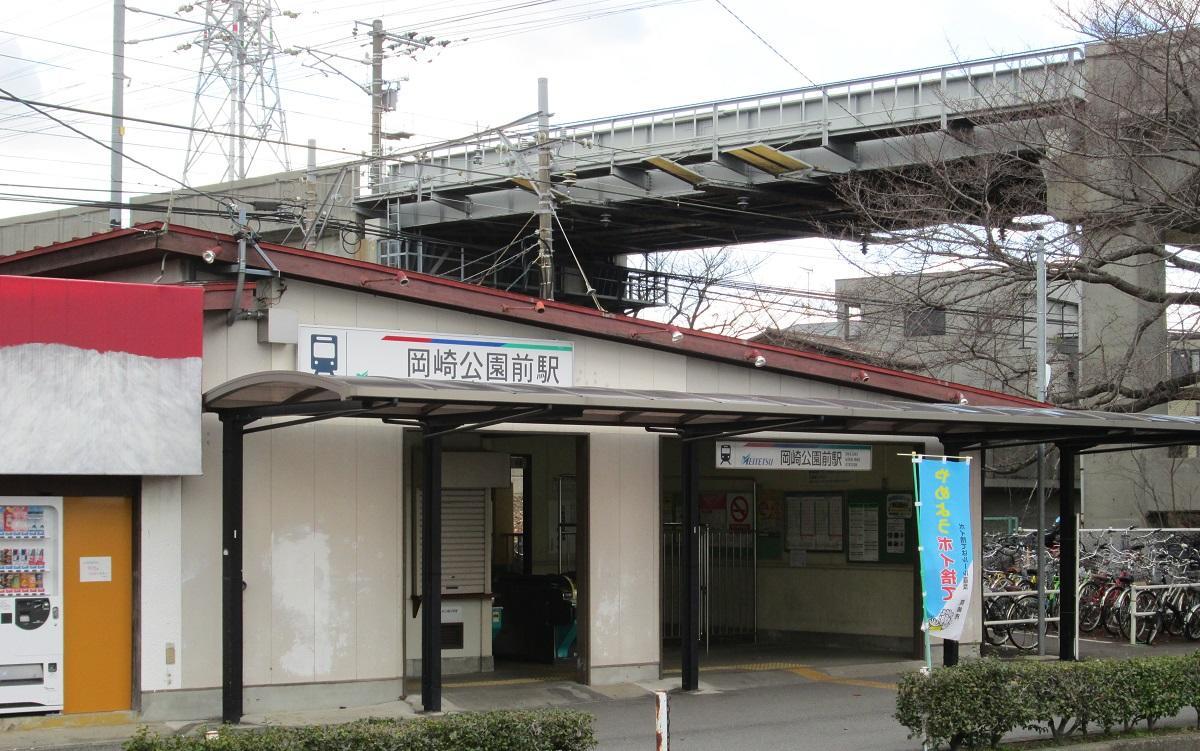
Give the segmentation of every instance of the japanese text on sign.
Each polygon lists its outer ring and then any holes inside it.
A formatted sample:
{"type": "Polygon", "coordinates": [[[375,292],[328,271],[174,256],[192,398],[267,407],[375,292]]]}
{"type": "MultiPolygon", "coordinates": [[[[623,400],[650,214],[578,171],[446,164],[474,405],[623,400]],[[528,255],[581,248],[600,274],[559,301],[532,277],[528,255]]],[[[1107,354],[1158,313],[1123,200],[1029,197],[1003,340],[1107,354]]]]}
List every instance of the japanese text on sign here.
{"type": "Polygon", "coordinates": [[[867,471],[871,469],[872,448],[866,445],[808,444],[766,441],[743,442],[739,441],[717,441],[716,446],[716,467],[727,469],[755,468],[781,470],[867,471]]]}
{"type": "Polygon", "coordinates": [[[573,346],[570,342],[402,332],[367,329],[343,329],[319,326],[300,326],[297,369],[318,374],[346,376],[378,376],[424,380],[462,381],[501,384],[534,384],[556,386],[573,386],[573,346]]]}

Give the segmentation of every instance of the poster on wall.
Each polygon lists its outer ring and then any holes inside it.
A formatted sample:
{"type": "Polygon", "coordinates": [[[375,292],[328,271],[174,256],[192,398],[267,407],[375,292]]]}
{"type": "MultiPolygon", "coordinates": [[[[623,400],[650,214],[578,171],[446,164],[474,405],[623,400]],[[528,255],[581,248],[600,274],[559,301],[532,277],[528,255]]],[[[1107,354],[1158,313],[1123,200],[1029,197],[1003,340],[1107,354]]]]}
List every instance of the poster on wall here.
{"type": "Polygon", "coordinates": [[[302,325],[299,329],[296,370],[317,374],[343,376],[379,376],[419,380],[475,382],[501,384],[537,384],[555,386],[573,386],[573,343],[568,341],[520,339],[500,336],[492,337],[468,335],[302,325]]]}
{"type": "Polygon", "coordinates": [[[727,526],[727,499],[725,493],[701,493],[699,500],[699,518],[700,524],[712,528],[724,530],[727,526]]]}
{"type": "Polygon", "coordinates": [[[838,494],[790,494],[785,497],[787,513],[787,523],[786,544],[787,548],[811,551],[841,551],[844,547],[844,541],[842,525],[842,497],[838,494]]]}
{"type": "Polygon", "coordinates": [[[749,530],[753,528],[754,522],[754,498],[752,493],[746,492],[733,492],[726,494],[727,506],[728,528],[732,530],[749,530]]]}
{"type": "Polygon", "coordinates": [[[878,504],[871,502],[860,503],[850,502],[847,513],[848,531],[847,559],[852,562],[879,562],[879,509],[878,504]]]}

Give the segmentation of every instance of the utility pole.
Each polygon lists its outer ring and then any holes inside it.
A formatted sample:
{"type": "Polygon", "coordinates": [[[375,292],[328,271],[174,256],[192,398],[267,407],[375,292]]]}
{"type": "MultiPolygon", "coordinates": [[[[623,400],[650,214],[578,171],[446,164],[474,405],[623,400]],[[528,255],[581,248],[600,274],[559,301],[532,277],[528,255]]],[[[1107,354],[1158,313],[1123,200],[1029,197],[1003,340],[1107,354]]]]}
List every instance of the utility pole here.
{"type": "Polygon", "coordinates": [[[305,230],[304,247],[309,250],[315,250],[318,238],[314,229],[317,219],[317,200],[316,139],[308,139],[307,160],[307,170],[305,180],[305,196],[303,218],[303,226],[305,230]]]}
{"type": "MultiPolygon", "coordinates": [[[[110,201],[114,204],[122,204],[123,160],[123,138],[124,132],[123,119],[124,65],[125,28],[125,0],[114,0],[112,84],[112,113],[110,143],[112,151],[110,157],[110,201]]],[[[110,229],[119,229],[123,223],[123,210],[118,206],[110,207],[109,218],[110,229]]]]}
{"type": "Polygon", "coordinates": [[[549,134],[548,79],[543,77],[538,79],[538,130],[537,134],[538,152],[537,191],[538,197],[537,213],[539,222],[538,237],[538,263],[540,270],[540,298],[554,300],[553,267],[553,197],[551,179],[551,153],[549,134]]]}
{"type": "MultiPolygon", "coordinates": [[[[1045,655],[1046,615],[1046,586],[1045,513],[1046,501],[1045,444],[1037,444],[1038,535],[1037,544],[1038,642],[1038,655],[1045,655]]],[[[1036,392],[1039,403],[1047,400],[1047,279],[1044,238],[1039,235],[1036,239],[1037,256],[1036,279],[1037,311],[1037,356],[1036,370],[1037,386],[1036,392]]],[[[1066,575],[1074,576],[1077,572],[1060,570],[1060,582],[1066,575]]],[[[1063,634],[1060,628],[1059,639],[1074,638],[1063,634]]],[[[1064,492],[1062,488],[1060,479],[1060,493],[1064,492]]]]}
{"type": "Polygon", "coordinates": [[[383,45],[385,37],[382,20],[377,19],[372,22],[371,31],[372,52],[371,57],[372,72],[371,91],[371,153],[372,159],[369,170],[369,187],[373,190],[380,184],[381,166],[379,159],[382,153],[382,145],[383,83],[382,73],[383,69],[383,45]]]}

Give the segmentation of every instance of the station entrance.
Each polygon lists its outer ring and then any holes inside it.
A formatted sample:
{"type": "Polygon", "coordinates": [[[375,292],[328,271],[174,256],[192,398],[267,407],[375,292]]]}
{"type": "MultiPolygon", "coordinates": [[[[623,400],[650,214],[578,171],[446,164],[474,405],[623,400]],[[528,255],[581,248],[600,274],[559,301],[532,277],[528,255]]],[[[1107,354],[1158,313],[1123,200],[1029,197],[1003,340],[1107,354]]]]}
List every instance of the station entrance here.
{"type": "Polygon", "coordinates": [[[486,450],[504,453],[509,457],[510,485],[495,492],[492,522],[491,570],[493,654],[496,673],[505,676],[532,675],[572,680],[579,678],[581,656],[579,621],[581,590],[579,562],[581,484],[577,469],[579,452],[586,448],[586,438],[576,436],[521,434],[487,434],[481,438],[486,450]]]}
{"type": "MultiPolygon", "coordinates": [[[[753,659],[756,647],[765,654],[779,655],[781,648],[843,648],[910,655],[914,650],[917,631],[914,562],[916,543],[911,451],[924,452],[924,444],[875,441],[833,442],[826,438],[789,437],[785,440],[697,440],[695,452],[699,466],[697,549],[699,589],[699,653],[719,656],[724,651],[753,659]]],[[[689,563],[683,545],[679,439],[663,439],[660,459],[662,496],[662,638],[666,655],[681,648],[681,568],[689,563]]]]}
{"type": "MultiPolygon", "coordinates": [[[[441,649],[443,674],[465,682],[534,678],[578,680],[582,653],[579,614],[583,593],[578,568],[581,541],[579,454],[587,448],[585,436],[483,431],[447,435],[442,454],[441,523],[441,649]]],[[[420,676],[421,502],[420,472],[408,471],[405,475],[413,479],[409,502],[410,591],[413,604],[406,630],[406,675],[420,676]]],[[[410,467],[421,467],[421,437],[414,433],[408,452],[410,467]]]]}

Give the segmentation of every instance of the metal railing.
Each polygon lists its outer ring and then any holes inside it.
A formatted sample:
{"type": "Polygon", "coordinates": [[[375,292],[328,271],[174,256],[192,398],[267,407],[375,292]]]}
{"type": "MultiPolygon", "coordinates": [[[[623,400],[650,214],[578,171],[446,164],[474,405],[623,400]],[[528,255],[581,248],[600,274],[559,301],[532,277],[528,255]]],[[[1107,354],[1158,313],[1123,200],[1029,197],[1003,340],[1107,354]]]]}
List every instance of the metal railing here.
{"type": "MultiPolygon", "coordinates": [[[[756,533],[751,530],[717,530],[702,525],[698,531],[700,606],[700,636],[708,647],[712,639],[733,638],[753,638],[756,633],[756,533]]],[[[688,564],[682,543],[683,531],[676,523],[663,528],[662,551],[662,629],[664,638],[680,638],[682,631],[678,619],[680,600],[683,595],[679,585],[681,567],[688,564]]]]}
{"type": "Polygon", "coordinates": [[[1178,589],[1191,589],[1200,588],[1200,583],[1176,583],[1168,584],[1149,585],[1135,584],[1130,585],[1129,616],[1129,642],[1132,646],[1137,644],[1137,619],[1140,617],[1157,616],[1159,612],[1159,603],[1157,597],[1154,602],[1155,609],[1148,611],[1137,611],[1137,596],[1139,592],[1178,589]]]}
{"type": "MultiPolygon", "coordinates": [[[[711,152],[713,158],[725,147],[781,138],[819,138],[826,144],[832,135],[925,122],[939,122],[944,128],[954,116],[981,111],[1001,111],[1081,95],[1083,46],[1072,45],[752,95],[651,110],[552,126],[550,134],[559,164],[575,170],[591,165],[641,161],[648,153],[669,156],[711,152]]],[[[401,162],[376,192],[427,190],[448,184],[492,183],[517,173],[520,161],[514,154],[536,146],[536,131],[528,129],[431,150],[414,162],[401,162]]]]}

